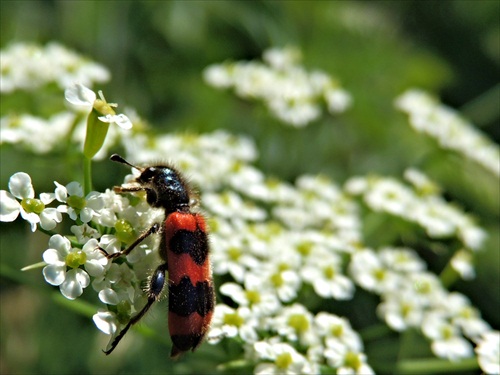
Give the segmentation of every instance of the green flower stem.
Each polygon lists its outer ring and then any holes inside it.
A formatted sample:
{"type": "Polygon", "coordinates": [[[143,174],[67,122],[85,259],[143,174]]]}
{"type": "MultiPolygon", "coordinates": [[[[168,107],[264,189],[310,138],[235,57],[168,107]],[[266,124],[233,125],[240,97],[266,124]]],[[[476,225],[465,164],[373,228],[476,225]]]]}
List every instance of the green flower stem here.
{"type": "Polygon", "coordinates": [[[452,373],[475,370],[480,369],[476,358],[469,358],[454,362],[443,359],[429,358],[427,359],[416,359],[399,361],[397,365],[396,373],[404,375],[405,374],[417,375],[421,374],[452,373]]]}
{"type": "Polygon", "coordinates": [[[84,192],[85,196],[91,192],[92,190],[92,175],[91,171],[92,165],[92,161],[90,158],[84,157],[84,192]]]}
{"type": "Polygon", "coordinates": [[[47,265],[48,264],[43,261],[41,262],[40,262],[21,268],[21,271],[27,271],[35,269],[41,268],[47,265]]]}
{"type": "Polygon", "coordinates": [[[440,274],[439,277],[443,286],[448,289],[458,280],[459,276],[457,272],[453,269],[450,262],[447,263],[447,264],[440,274]]]}
{"type": "Polygon", "coordinates": [[[498,100],[500,93],[500,84],[497,84],[488,90],[482,93],[475,99],[465,104],[460,110],[465,118],[469,118],[477,125],[481,127],[488,123],[497,119],[499,115],[498,100]]]}
{"type": "Polygon", "coordinates": [[[362,338],[364,342],[379,339],[385,337],[386,337],[393,332],[389,327],[383,324],[376,324],[378,325],[373,325],[362,330],[359,333],[362,338]]]}
{"type": "Polygon", "coordinates": [[[76,115],[66,136],[65,154],[67,155],[70,153],[69,151],[71,147],[74,147],[74,144],[72,142],[73,135],[78,125],[83,118],[83,115],[80,113],[76,114],[76,115]]]}
{"type": "Polygon", "coordinates": [[[91,318],[97,312],[97,307],[92,304],[81,299],[70,300],[66,298],[58,292],[52,292],[51,295],[52,300],[59,305],[71,311],[75,312],[80,315],[91,318]]]}

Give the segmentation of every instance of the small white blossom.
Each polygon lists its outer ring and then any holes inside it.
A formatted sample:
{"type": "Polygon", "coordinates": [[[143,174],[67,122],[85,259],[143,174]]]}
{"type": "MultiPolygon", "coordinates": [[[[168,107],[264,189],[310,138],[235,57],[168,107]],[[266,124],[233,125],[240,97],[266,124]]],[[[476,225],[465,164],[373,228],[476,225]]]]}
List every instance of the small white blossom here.
{"type": "Polygon", "coordinates": [[[258,364],[254,370],[254,374],[264,375],[283,374],[292,374],[296,375],[309,374],[318,374],[319,368],[315,364],[308,362],[306,358],[296,351],[293,347],[288,344],[279,342],[269,342],[262,341],[254,343],[254,348],[255,352],[258,357],[258,360],[271,361],[258,364]]]}
{"type": "Polygon", "coordinates": [[[314,322],[318,334],[324,339],[326,347],[330,348],[340,346],[344,346],[350,350],[357,351],[361,351],[363,347],[360,337],[352,328],[347,319],[328,313],[322,312],[315,315],[314,322]]]}
{"type": "Polygon", "coordinates": [[[305,281],[311,284],[318,295],[324,298],[328,298],[332,297],[340,300],[344,300],[352,298],[354,291],[354,285],[352,281],[342,273],[342,264],[339,256],[325,251],[323,254],[319,253],[314,256],[309,258],[301,273],[305,281]]]}
{"type": "Polygon", "coordinates": [[[261,316],[267,316],[277,311],[281,306],[277,297],[272,288],[256,275],[249,273],[245,275],[244,282],[244,287],[237,283],[226,283],[220,286],[219,290],[221,294],[228,296],[241,306],[249,307],[256,317],[261,316]]]}
{"type": "Polygon", "coordinates": [[[229,338],[238,336],[243,340],[250,343],[255,342],[258,337],[256,331],[258,327],[257,320],[249,308],[245,307],[234,309],[226,305],[221,304],[217,304],[214,310],[212,323],[210,331],[208,334],[208,340],[212,343],[216,343],[222,338],[227,337],[229,338]]]}
{"type": "Polygon", "coordinates": [[[87,256],[84,251],[76,248],[72,248],[69,240],[61,235],[53,235],[49,241],[49,249],[44,252],[43,258],[47,266],[44,267],[43,272],[44,278],[49,284],[59,286],[62,294],[69,299],[74,299],[78,297],[83,293],[83,289],[89,285],[90,281],[88,273],[79,267],[87,262],[87,256]]]}
{"type": "Polygon", "coordinates": [[[272,330],[277,332],[281,336],[290,341],[298,341],[302,344],[307,345],[312,345],[317,344],[318,339],[313,324],[314,317],[304,306],[297,303],[284,308],[273,318],[269,319],[268,325],[272,330]]]}
{"type": "MultiPolygon", "coordinates": [[[[90,112],[96,103],[97,97],[94,92],[79,82],[75,82],[72,86],[68,87],[65,91],[65,97],[68,103],[86,112],[90,112]]],[[[107,114],[98,117],[102,122],[111,123],[116,123],[121,129],[132,129],[132,123],[126,115],[122,114],[107,114]]],[[[105,103],[110,107],[116,107],[115,104],[106,103],[101,91],[99,93],[100,97],[100,101],[105,103]]]]}
{"type": "Polygon", "coordinates": [[[31,181],[31,177],[27,174],[23,172],[18,172],[9,178],[9,187],[10,193],[4,190],[0,191],[0,221],[13,222],[20,214],[22,218],[30,223],[33,233],[36,229],[38,223],[44,230],[51,230],[55,228],[57,224],[62,221],[61,214],[54,208],[46,208],[45,205],[51,203],[54,199],[54,194],[42,193],[39,199],[35,199],[35,193],[31,181]],[[17,199],[22,200],[19,203],[17,199]]]}
{"type": "Polygon", "coordinates": [[[373,375],[374,371],[367,363],[366,355],[361,352],[351,350],[344,346],[339,345],[327,348],[324,353],[325,358],[330,366],[337,368],[337,375],[373,375]]]}
{"type": "Polygon", "coordinates": [[[56,186],[55,192],[55,196],[58,201],[64,203],[68,203],[65,205],[59,205],[57,209],[59,212],[68,214],[72,220],[77,220],[78,217],[84,224],[90,222],[95,216],[99,216],[99,212],[105,205],[100,193],[96,192],[91,192],[84,197],[83,194],[83,190],[80,184],[76,182],[71,182],[65,186],[58,183],[59,182],[54,182],[56,186]]]}
{"type": "Polygon", "coordinates": [[[397,331],[403,331],[411,327],[420,327],[424,316],[424,308],[414,296],[413,294],[407,290],[403,290],[399,292],[395,291],[384,295],[384,300],[378,307],[377,312],[385,321],[390,328],[397,331]]]}
{"type": "Polygon", "coordinates": [[[429,313],[422,323],[422,330],[425,336],[432,340],[431,347],[432,350],[435,355],[441,358],[446,358],[452,361],[458,360],[462,358],[467,358],[473,356],[473,350],[471,344],[464,338],[460,336],[458,328],[450,323],[439,313],[429,313]]]}
{"type": "Polygon", "coordinates": [[[463,249],[454,254],[450,262],[453,269],[459,274],[462,279],[466,280],[470,280],[475,278],[475,271],[473,263],[473,257],[471,253],[463,249]]]}
{"type": "Polygon", "coordinates": [[[382,262],[375,252],[367,249],[356,252],[352,256],[349,268],[350,273],[355,281],[362,287],[367,290],[379,293],[390,291],[397,288],[399,279],[397,275],[385,265],[382,262]]]}
{"type": "Polygon", "coordinates": [[[500,331],[490,331],[483,334],[481,339],[475,349],[480,367],[485,374],[500,374],[500,331]]]}

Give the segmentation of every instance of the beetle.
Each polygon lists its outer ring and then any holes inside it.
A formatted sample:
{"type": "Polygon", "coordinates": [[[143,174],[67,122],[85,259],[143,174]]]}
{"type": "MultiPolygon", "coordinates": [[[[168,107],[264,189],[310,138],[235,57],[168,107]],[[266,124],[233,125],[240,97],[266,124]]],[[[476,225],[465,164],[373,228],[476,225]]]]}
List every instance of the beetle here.
{"type": "Polygon", "coordinates": [[[214,308],[215,298],[209,254],[208,230],[204,216],[193,209],[194,203],[192,190],[186,180],[176,168],[168,164],[140,167],[133,165],[117,154],[113,154],[109,159],[139,170],[140,174],[131,184],[113,187],[116,193],[133,193],[145,191],[148,204],[153,207],[163,209],[165,214],[163,222],[154,224],[144,232],[127,248],[120,252],[109,254],[103,249],[101,250],[109,260],[127,255],[149,235],[160,234],[159,254],[162,262],[151,275],[147,287],[147,303],[127,324],[112,342],[110,348],[104,352],[108,355],[114,350],[131,326],[139,321],[160,297],[167,284],[169,304],[168,323],[172,343],[171,358],[176,358],[186,351],[195,351],[201,343],[209,330],[214,308]]]}

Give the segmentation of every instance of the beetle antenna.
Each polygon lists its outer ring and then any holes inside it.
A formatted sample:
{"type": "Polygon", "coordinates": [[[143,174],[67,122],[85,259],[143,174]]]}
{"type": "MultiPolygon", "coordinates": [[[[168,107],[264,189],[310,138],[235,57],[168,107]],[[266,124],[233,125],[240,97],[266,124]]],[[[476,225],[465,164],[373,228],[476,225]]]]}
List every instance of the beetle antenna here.
{"type": "Polygon", "coordinates": [[[115,153],[110,156],[110,160],[116,162],[129,166],[136,169],[140,170],[143,168],[140,168],[132,164],[127,161],[122,157],[119,155],[115,153]]]}

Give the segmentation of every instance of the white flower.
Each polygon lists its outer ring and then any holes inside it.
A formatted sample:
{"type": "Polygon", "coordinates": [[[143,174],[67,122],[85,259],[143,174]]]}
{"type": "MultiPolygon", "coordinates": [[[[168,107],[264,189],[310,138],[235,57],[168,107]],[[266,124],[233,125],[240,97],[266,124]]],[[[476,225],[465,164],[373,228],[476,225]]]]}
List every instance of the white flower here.
{"type": "Polygon", "coordinates": [[[397,288],[399,279],[396,274],[385,265],[384,265],[376,252],[367,249],[356,252],[352,255],[349,270],[354,280],[362,287],[367,290],[381,293],[396,289],[397,288]]]}
{"type": "Polygon", "coordinates": [[[218,249],[212,255],[213,272],[216,274],[224,274],[229,273],[239,282],[243,282],[245,275],[249,269],[256,268],[260,263],[255,256],[254,256],[247,250],[247,246],[240,236],[234,236],[227,238],[216,237],[215,233],[212,239],[213,248],[218,249]]]}
{"type": "Polygon", "coordinates": [[[100,244],[96,239],[92,239],[87,241],[81,250],[86,254],[86,260],[83,266],[88,274],[93,277],[98,277],[104,274],[105,271],[110,262],[99,249],[100,244]]]}
{"type": "Polygon", "coordinates": [[[334,88],[329,90],[325,91],[324,96],[328,106],[329,112],[333,114],[343,112],[352,105],[352,97],[346,90],[334,88]]]}
{"type": "Polygon", "coordinates": [[[78,297],[83,293],[83,289],[87,287],[90,281],[89,275],[84,270],[78,267],[86,263],[87,255],[83,250],[72,248],[69,240],[61,235],[53,235],[49,241],[49,249],[44,252],[43,258],[47,266],[44,267],[43,272],[44,277],[47,282],[52,285],[59,286],[62,294],[67,298],[72,300],[78,297]]]}
{"type": "Polygon", "coordinates": [[[280,303],[276,295],[270,286],[264,282],[261,278],[254,274],[249,273],[245,275],[244,282],[244,288],[239,284],[230,282],[221,285],[219,289],[220,293],[229,297],[241,306],[249,307],[256,317],[263,316],[267,316],[276,311],[280,308],[280,303]]]}
{"type": "Polygon", "coordinates": [[[45,208],[45,205],[51,203],[54,199],[54,194],[44,193],[40,194],[40,199],[35,199],[35,194],[34,189],[31,183],[31,179],[29,175],[23,172],[18,172],[9,178],[9,187],[10,193],[4,190],[0,191],[0,221],[12,222],[21,214],[22,218],[30,223],[33,233],[36,229],[38,223],[45,230],[53,230],[57,224],[62,221],[61,214],[54,208],[45,208]],[[21,202],[17,202],[16,198],[21,200],[21,202]]]}
{"type": "MultiPolygon", "coordinates": [[[[98,230],[91,227],[87,224],[83,224],[81,225],[75,225],[71,226],[70,230],[76,237],[78,242],[81,243],[85,243],[91,239],[94,238],[99,238],[101,235],[98,230]]],[[[105,234],[103,237],[106,236],[105,234]]]]}
{"type": "Polygon", "coordinates": [[[95,216],[99,216],[99,212],[104,206],[104,201],[99,192],[90,192],[85,198],[83,195],[83,190],[81,186],[78,182],[70,182],[68,185],[64,186],[56,182],[54,182],[56,186],[55,193],[56,199],[60,202],[67,203],[67,205],[62,205],[58,206],[57,210],[62,213],[67,213],[72,220],[77,220],[78,217],[83,223],[87,223],[92,220],[95,216]]]}
{"type": "Polygon", "coordinates": [[[350,350],[357,351],[361,351],[363,347],[360,337],[352,328],[346,318],[342,318],[329,313],[322,312],[315,315],[314,322],[318,333],[325,341],[326,346],[330,348],[340,346],[344,346],[350,350]]]}
{"type": "Polygon", "coordinates": [[[274,331],[277,331],[279,335],[290,341],[300,341],[300,343],[308,346],[317,344],[318,339],[313,324],[313,315],[302,305],[297,303],[284,308],[274,317],[269,319],[269,328],[274,331]]]}
{"type": "Polygon", "coordinates": [[[426,265],[424,261],[419,257],[415,251],[409,248],[404,248],[387,247],[380,249],[378,255],[380,259],[388,268],[398,272],[405,273],[411,273],[418,272],[422,271],[426,269],[426,265]]]}
{"type": "Polygon", "coordinates": [[[377,312],[386,322],[389,327],[397,331],[403,331],[411,327],[420,327],[423,317],[423,308],[422,306],[412,292],[405,289],[399,291],[398,290],[384,295],[384,300],[378,307],[377,312]]]}
{"type": "Polygon", "coordinates": [[[451,259],[450,263],[453,269],[459,274],[462,279],[466,280],[470,280],[475,278],[475,271],[473,263],[473,257],[471,253],[463,249],[456,252],[451,259]]]}
{"type": "Polygon", "coordinates": [[[388,212],[395,215],[402,216],[406,216],[407,212],[413,209],[415,202],[415,197],[411,190],[398,181],[391,179],[381,179],[373,182],[373,183],[364,196],[365,201],[373,210],[378,211],[388,212]]]}
{"type": "Polygon", "coordinates": [[[324,353],[325,358],[330,366],[337,368],[337,375],[373,375],[374,373],[373,369],[366,363],[366,354],[359,352],[350,350],[344,346],[338,345],[334,347],[327,348],[324,353]]]}
{"type": "MultiPolygon", "coordinates": [[[[101,91],[99,91],[100,99],[97,99],[95,92],[94,92],[80,83],[76,82],[74,84],[65,90],[65,97],[68,102],[76,107],[81,109],[82,111],[89,112],[96,106],[96,103],[102,104],[103,103],[109,107],[116,107],[116,104],[106,103],[101,91]]],[[[132,129],[132,123],[126,115],[122,114],[111,114],[109,113],[98,117],[100,121],[108,123],[116,123],[121,129],[132,129]]]]}
{"type": "Polygon", "coordinates": [[[242,307],[235,309],[223,304],[217,304],[214,310],[212,323],[210,331],[208,335],[208,340],[212,343],[218,342],[221,338],[228,337],[230,338],[238,336],[243,340],[250,343],[254,342],[258,339],[256,331],[258,327],[256,318],[249,308],[245,307],[242,307]]]}
{"type": "Polygon", "coordinates": [[[269,342],[261,341],[254,344],[254,349],[259,359],[262,360],[273,361],[258,364],[254,370],[254,374],[264,375],[283,374],[294,374],[298,375],[307,374],[317,374],[319,370],[316,364],[309,363],[304,356],[297,352],[293,347],[286,343],[276,342],[269,342]]]}
{"type": "Polygon", "coordinates": [[[315,291],[318,295],[324,298],[328,298],[332,297],[341,300],[352,298],[354,291],[354,283],[342,273],[342,266],[340,257],[334,254],[324,251],[323,253],[319,253],[312,257],[308,258],[306,265],[302,269],[301,274],[304,280],[312,284],[315,291]]]}
{"type": "Polygon", "coordinates": [[[213,193],[205,194],[203,198],[204,207],[211,211],[213,213],[220,217],[231,218],[233,219],[240,218],[247,220],[251,220],[260,221],[265,219],[266,215],[265,211],[249,201],[245,201],[241,196],[231,191],[226,191],[226,192],[215,194],[213,193]]]}
{"type": "Polygon", "coordinates": [[[482,319],[479,311],[473,307],[467,297],[457,292],[453,292],[448,294],[445,298],[439,300],[437,307],[448,316],[453,324],[460,328],[464,335],[470,339],[477,342],[480,338],[480,336],[486,332],[491,330],[491,327],[482,319]]]}
{"type": "Polygon", "coordinates": [[[429,313],[422,323],[422,330],[425,336],[432,340],[431,348],[433,352],[437,357],[444,358],[453,361],[463,358],[467,358],[472,356],[473,352],[471,344],[465,339],[459,335],[459,331],[458,327],[450,323],[439,313],[429,313]]]}
{"type": "Polygon", "coordinates": [[[483,334],[481,339],[475,349],[480,367],[485,374],[500,374],[500,331],[490,331],[483,334]]]}

